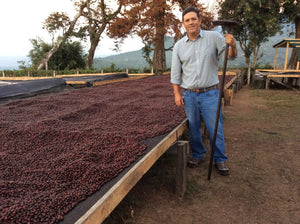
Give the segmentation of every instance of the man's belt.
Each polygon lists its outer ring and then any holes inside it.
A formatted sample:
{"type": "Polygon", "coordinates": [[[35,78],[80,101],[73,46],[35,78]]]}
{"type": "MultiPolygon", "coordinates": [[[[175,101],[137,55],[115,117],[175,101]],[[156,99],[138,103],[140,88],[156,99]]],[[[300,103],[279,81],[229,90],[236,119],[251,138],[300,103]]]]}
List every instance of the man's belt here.
{"type": "Polygon", "coordinates": [[[201,88],[187,89],[183,89],[186,91],[198,93],[201,93],[216,89],[218,89],[218,84],[205,88],[201,88]]]}

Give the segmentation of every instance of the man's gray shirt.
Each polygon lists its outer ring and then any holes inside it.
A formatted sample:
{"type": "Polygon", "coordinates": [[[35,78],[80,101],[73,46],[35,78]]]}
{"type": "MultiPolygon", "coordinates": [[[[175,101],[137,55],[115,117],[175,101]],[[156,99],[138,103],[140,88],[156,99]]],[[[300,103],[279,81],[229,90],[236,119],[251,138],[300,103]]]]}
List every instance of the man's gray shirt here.
{"type": "Polygon", "coordinates": [[[218,32],[214,31],[208,31],[200,30],[200,34],[195,41],[191,40],[186,36],[179,40],[174,46],[172,56],[171,79],[171,84],[177,84],[186,89],[200,88],[204,88],[209,87],[215,85],[219,83],[218,74],[218,65],[219,57],[225,49],[226,45],[224,36],[218,32]]]}

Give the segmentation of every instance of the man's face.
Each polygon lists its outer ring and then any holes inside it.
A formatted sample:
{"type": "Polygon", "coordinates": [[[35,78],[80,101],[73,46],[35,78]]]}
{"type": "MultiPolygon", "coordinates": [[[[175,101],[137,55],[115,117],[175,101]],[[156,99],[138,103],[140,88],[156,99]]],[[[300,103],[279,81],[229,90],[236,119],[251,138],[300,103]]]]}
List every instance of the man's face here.
{"type": "Polygon", "coordinates": [[[186,30],[186,31],[189,36],[194,35],[198,35],[200,31],[201,19],[198,18],[196,13],[194,12],[190,12],[186,14],[185,13],[183,20],[183,25],[186,30]]]}

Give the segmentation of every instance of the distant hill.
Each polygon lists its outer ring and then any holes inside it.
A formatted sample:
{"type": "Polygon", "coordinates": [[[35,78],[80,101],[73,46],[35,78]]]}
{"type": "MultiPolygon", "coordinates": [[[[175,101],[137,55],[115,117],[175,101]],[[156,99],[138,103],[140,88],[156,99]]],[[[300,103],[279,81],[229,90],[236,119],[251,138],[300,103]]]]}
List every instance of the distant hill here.
{"type": "MultiPolygon", "coordinates": [[[[125,69],[127,68],[140,69],[148,68],[149,66],[143,57],[142,50],[134,51],[106,57],[100,58],[95,58],[94,63],[94,67],[97,69],[107,68],[111,66],[112,62],[116,68],[125,69]]],[[[278,34],[270,38],[268,42],[262,44],[260,51],[260,55],[262,52],[263,54],[262,58],[258,62],[259,64],[264,65],[269,64],[273,66],[275,51],[273,45],[279,42],[285,38],[290,38],[285,31],[283,35],[278,34]]],[[[232,61],[228,61],[228,67],[235,67],[233,68],[245,67],[245,60],[243,52],[240,47],[238,43],[238,57],[232,61]]],[[[283,66],[285,58],[285,48],[280,48],[282,49],[278,49],[277,56],[277,66],[283,66]]],[[[168,51],[166,54],[166,60],[167,68],[171,68],[171,56],[172,52],[168,51]]],[[[166,39],[165,46],[171,46],[173,43],[173,38],[169,37],[166,39]]],[[[222,66],[222,62],[220,62],[220,66],[222,66]]]]}

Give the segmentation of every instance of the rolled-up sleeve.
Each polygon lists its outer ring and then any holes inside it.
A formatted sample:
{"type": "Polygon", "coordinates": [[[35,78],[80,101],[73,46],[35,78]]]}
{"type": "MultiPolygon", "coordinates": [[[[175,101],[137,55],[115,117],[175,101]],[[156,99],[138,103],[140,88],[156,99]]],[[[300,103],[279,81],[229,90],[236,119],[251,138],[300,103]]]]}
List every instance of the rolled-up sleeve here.
{"type": "Polygon", "coordinates": [[[172,84],[176,84],[180,85],[182,81],[181,76],[182,70],[181,63],[180,59],[178,55],[178,43],[176,44],[175,45],[173,49],[172,56],[171,74],[171,82],[172,84]]]}

